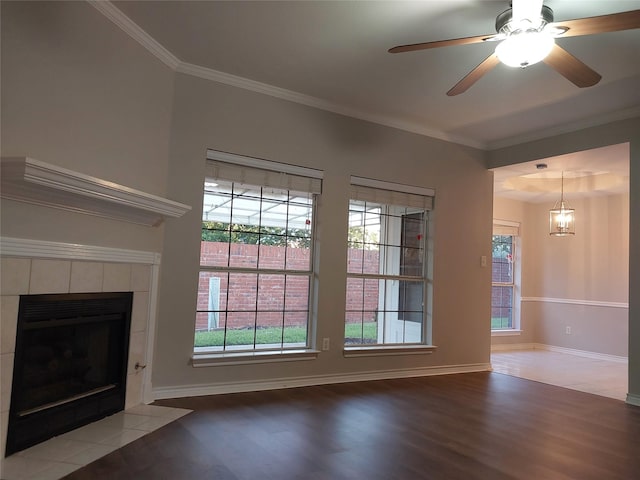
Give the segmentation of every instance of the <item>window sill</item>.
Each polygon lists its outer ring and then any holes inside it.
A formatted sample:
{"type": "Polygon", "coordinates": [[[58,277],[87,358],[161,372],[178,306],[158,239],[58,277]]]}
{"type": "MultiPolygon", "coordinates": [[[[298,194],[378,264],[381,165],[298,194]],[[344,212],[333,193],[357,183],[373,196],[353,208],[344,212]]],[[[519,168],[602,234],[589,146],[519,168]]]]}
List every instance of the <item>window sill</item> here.
{"type": "Polygon", "coordinates": [[[344,357],[378,356],[393,355],[420,354],[431,354],[437,347],[433,345],[391,345],[385,346],[378,345],[370,347],[366,346],[348,347],[344,347],[343,353],[344,357]]]}
{"type": "Polygon", "coordinates": [[[312,360],[316,359],[320,351],[312,349],[301,349],[299,350],[280,350],[241,352],[226,352],[222,353],[214,352],[194,352],[192,359],[192,367],[199,367],[220,366],[278,362],[291,361],[312,360]]]}
{"type": "Polygon", "coordinates": [[[523,330],[517,329],[506,329],[504,330],[492,330],[491,332],[491,336],[516,336],[521,335],[522,331],[523,330]]]}

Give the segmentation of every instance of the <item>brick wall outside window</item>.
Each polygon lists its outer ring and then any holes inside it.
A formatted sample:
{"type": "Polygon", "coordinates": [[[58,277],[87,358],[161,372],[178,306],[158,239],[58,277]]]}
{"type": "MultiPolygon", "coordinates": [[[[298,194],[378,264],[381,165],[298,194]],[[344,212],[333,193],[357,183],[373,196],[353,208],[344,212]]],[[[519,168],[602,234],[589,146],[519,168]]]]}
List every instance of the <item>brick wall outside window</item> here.
{"type": "MultiPolygon", "coordinates": [[[[260,292],[256,292],[257,287],[254,274],[235,275],[229,292],[235,306],[252,313],[240,315],[229,315],[227,328],[242,327],[244,323],[253,324],[256,305],[256,294],[259,293],[259,310],[280,310],[272,312],[259,312],[257,322],[258,326],[281,326],[283,322],[283,311],[286,310],[285,325],[305,326],[307,322],[307,314],[294,310],[306,310],[308,299],[308,277],[287,275],[286,299],[281,299],[283,277],[279,275],[261,275],[260,292]]],[[[201,242],[201,264],[209,266],[226,266],[229,254],[234,267],[255,268],[259,259],[261,268],[283,269],[285,254],[287,269],[308,270],[310,249],[300,248],[218,242],[201,242]]],[[[355,292],[347,298],[347,310],[375,311],[378,306],[378,281],[367,281],[364,291],[355,292]]],[[[209,274],[200,274],[196,322],[196,331],[208,330],[208,302],[209,274]]],[[[364,272],[378,271],[379,260],[378,251],[374,250],[354,250],[349,252],[349,260],[352,267],[360,271],[363,260],[365,264],[364,272]]],[[[220,280],[220,291],[224,293],[227,289],[226,273],[220,280]]],[[[362,316],[350,320],[362,322],[362,316]]],[[[224,314],[220,312],[221,326],[223,322],[224,314]]],[[[224,310],[225,306],[222,301],[219,309],[224,310]]]]}

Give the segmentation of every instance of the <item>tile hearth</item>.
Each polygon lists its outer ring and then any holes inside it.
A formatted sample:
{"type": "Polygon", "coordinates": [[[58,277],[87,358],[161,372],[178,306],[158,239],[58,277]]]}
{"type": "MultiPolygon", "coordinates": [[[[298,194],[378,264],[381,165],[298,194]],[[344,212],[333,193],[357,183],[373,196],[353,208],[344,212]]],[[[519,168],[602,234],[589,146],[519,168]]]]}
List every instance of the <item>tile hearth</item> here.
{"type": "Polygon", "coordinates": [[[139,252],[43,242],[10,240],[0,236],[2,251],[0,262],[0,293],[1,321],[0,364],[0,472],[4,472],[4,457],[10,406],[19,304],[21,295],[102,292],[133,292],[133,301],[126,385],[125,410],[152,400],[150,378],[152,367],[149,346],[153,342],[152,333],[155,320],[153,298],[159,262],[157,255],[149,252],[139,252]],[[49,251],[56,251],[65,258],[50,259],[42,258],[49,251]],[[135,364],[145,365],[149,368],[136,369],[135,364]]]}
{"type": "Polygon", "coordinates": [[[544,350],[510,350],[491,353],[491,361],[494,372],[505,374],[562,387],[612,398],[625,401],[628,388],[628,362],[622,362],[588,357],[544,350]]]}
{"type": "Polygon", "coordinates": [[[82,467],[153,431],[158,429],[187,414],[190,410],[142,404],[59,436],[12,455],[4,459],[2,476],[2,480],[57,480],[82,467]]]}

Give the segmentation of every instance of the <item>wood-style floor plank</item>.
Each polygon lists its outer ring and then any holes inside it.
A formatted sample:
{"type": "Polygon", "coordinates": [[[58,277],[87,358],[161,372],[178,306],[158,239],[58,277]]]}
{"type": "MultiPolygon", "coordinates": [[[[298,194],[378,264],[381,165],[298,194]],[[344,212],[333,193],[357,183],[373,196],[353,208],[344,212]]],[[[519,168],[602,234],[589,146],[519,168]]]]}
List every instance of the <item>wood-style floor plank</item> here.
{"type": "Polygon", "coordinates": [[[467,480],[538,479],[623,480],[640,479],[640,409],[615,400],[495,373],[466,374],[327,385],[301,388],[157,401],[161,405],[192,409],[192,413],[65,477],[69,480],[102,479],[154,479],[285,480],[289,479],[326,480],[354,479],[373,480],[462,479],[467,480]]]}

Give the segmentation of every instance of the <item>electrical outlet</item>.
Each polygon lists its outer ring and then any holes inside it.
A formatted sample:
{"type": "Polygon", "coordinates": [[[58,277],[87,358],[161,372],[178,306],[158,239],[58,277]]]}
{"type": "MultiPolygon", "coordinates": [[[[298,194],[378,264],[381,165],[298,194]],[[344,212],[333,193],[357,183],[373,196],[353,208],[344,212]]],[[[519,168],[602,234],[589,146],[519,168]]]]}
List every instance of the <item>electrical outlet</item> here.
{"type": "Polygon", "coordinates": [[[571,333],[571,328],[570,326],[566,326],[565,333],[568,335],[572,334],[571,333]]]}
{"type": "Polygon", "coordinates": [[[482,257],[481,255],[481,267],[486,267],[487,265],[487,257],[483,255],[482,257]]]}
{"type": "Polygon", "coordinates": [[[322,350],[324,351],[328,351],[330,348],[330,340],[328,337],[324,337],[322,341],[322,350]]]}

